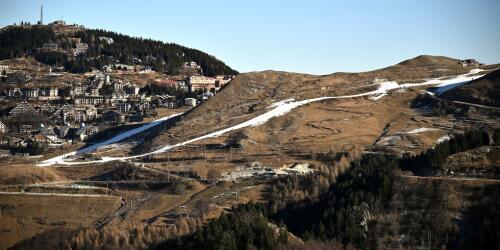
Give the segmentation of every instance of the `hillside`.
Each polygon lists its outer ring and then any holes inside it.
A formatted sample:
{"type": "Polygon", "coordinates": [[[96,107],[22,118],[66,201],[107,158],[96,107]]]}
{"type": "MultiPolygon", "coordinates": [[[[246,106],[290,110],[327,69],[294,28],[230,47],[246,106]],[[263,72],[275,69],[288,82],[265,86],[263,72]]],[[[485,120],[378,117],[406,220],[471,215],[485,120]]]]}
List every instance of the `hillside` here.
{"type": "Polygon", "coordinates": [[[63,23],[54,23],[47,25],[13,25],[5,27],[0,30],[0,60],[15,58],[28,55],[35,57],[38,61],[55,66],[64,66],[66,70],[75,73],[90,71],[91,67],[100,68],[105,65],[118,62],[124,64],[133,64],[150,66],[156,71],[174,74],[179,71],[183,63],[193,61],[198,63],[202,68],[205,75],[230,74],[237,74],[238,72],[232,69],[221,61],[213,56],[198,50],[171,43],[166,43],[149,39],[138,38],[104,30],[88,29],[78,25],[67,25],[63,23]],[[88,45],[86,52],[75,54],[70,53],[78,46],[83,44],[88,45]],[[56,44],[57,48],[53,47],[46,49],[41,49],[45,44],[56,44]]]}
{"type": "Polygon", "coordinates": [[[496,107],[500,107],[500,70],[496,70],[492,72],[467,84],[458,87],[444,93],[440,97],[444,99],[458,101],[483,105],[496,107]]]}
{"type": "MultiPolygon", "coordinates": [[[[155,139],[151,148],[158,147],[166,142],[171,143],[234,125],[263,113],[273,103],[291,98],[299,100],[323,96],[336,96],[356,94],[377,89],[373,82],[377,80],[416,83],[433,78],[457,75],[467,73],[470,69],[454,63],[459,60],[445,60],[449,64],[429,64],[429,62],[437,61],[428,56],[423,61],[418,57],[405,62],[406,65],[414,65],[402,69],[401,64],[375,71],[359,73],[339,73],[323,76],[318,76],[283,72],[269,71],[240,74],[216,96],[185,115],[181,124],[168,130],[166,134],[155,139]]],[[[385,99],[375,102],[367,98],[357,98],[342,100],[328,100],[301,107],[295,111],[273,120],[259,127],[244,129],[251,138],[245,139],[253,142],[247,148],[253,152],[265,152],[269,150],[298,150],[304,152],[320,148],[325,152],[337,145],[345,145],[360,144],[366,146],[374,144],[386,128],[393,128],[411,130],[419,126],[429,126],[423,123],[419,124],[408,120],[419,113],[415,110],[410,109],[408,102],[418,95],[419,91],[410,89],[393,93],[385,99]],[[328,141],[336,141],[333,147],[328,141]]],[[[433,137],[440,136],[436,131],[427,135],[433,137]]],[[[424,144],[432,142],[422,138],[424,144]]],[[[213,141],[223,141],[223,139],[214,139],[213,141]]],[[[416,134],[408,137],[420,136],[416,134]]]]}
{"type": "MultiPolygon", "coordinates": [[[[54,153],[30,160],[32,164],[21,171],[0,170],[8,179],[4,180],[4,191],[39,192],[45,195],[61,193],[103,199],[120,197],[122,203],[111,212],[98,209],[78,229],[71,222],[66,229],[67,234],[51,242],[45,241],[57,225],[42,228],[43,232],[29,239],[13,234],[9,245],[19,249],[30,249],[34,246],[63,246],[74,249],[108,248],[141,249],[169,248],[174,249],[190,249],[208,245],[206,249],[239,248],[277,249],[284,244],[294,249],[284,238],[295,238],[296,249],[324,249],[377,247],[381,249],[404,248],[413,249],[425,243],[430,248],[459,248],[473,243],[459,241],[465,236],[486,246],[497,239],[499,217],[496,212],[499,189],[496,169],[498,145],[500,141],[499,116],[480,109],[464,114],[434,114],[428,102],[418,108],[412,105],[419,96],[430,96],[429,90],[457,86],[490,72],[496,65],[464,66],[458,60],[442,57],[420,56],[386,68],[362,73],[336,73],[322,76],[274,71],[254,72],[239,74],[216,94],[183,114],[166,120],[164,124],[139,132],[118,143],[101,147],[90,157],[54,153]],[[44,173],[36,172],[30,168],[45,169],[44,173]],[[490,240],[483,240],[477,235],[486,235],[490,240]],[[465,159],[472,164],[461,164],[465,159]],[[477,152],[484,152],[480,159],[477,152]]],[[[19,227],[36,223],[21,221],[12,225],[19,227]]],[[[22,216],[13,213],[9,220],[22,216]]]]}

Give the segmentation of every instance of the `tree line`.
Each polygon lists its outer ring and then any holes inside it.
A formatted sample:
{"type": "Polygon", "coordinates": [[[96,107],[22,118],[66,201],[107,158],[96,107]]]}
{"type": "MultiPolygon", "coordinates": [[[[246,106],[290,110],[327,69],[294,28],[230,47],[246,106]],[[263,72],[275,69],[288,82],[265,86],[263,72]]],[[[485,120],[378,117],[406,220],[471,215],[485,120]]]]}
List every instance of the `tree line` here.
{"type": "Polygon", "coordinates": [[[70,35],[66,34],[56,34],[50,26],[31,25],[33,26],[13,26],[3,29],[0,33],[0,60],[9,59],[29,55],[33,56],[37,61],[55,66],[63,66],[68,71],[75,73],[80,73],[88,71],[93,67],[99,69],[103,66],[118,61],[125,64],[137,64],[151,67],[156,71],[172,74],[177,74],[184,62],[195,61],[203,68],[204,74],[209,76],[220,75],[231,75],[239,73],[217,58],[201,51],[176,44],[129,36],[113,32],[95,29],[85,29],[70,35]],[[58,44],[61,49],[65,50],[76,47],[75,41],[69,38],[80,38],[81,42],[87,43],[89,47],[86,53],[75,57],[61,51],[44,52],[35,50],[47,43],[53,42],[58,44]],[[105,41],[101,41],[98,37],[107,37],[112,38],[114,42],[109,44],[105,41]]]}
{"type": "MultiPolygon", "coordinates": [[[[255,210],[273,223],[302,238],[304,242],[299,249],[311,249],[319,245],[334,246],[338,248],[351,247],[366,249],[376,249],[381,244],[380,238],[385,235],[395,236],[395,232],[390,226],[378,223],[373,217],[378,213],[384,214],[392,210],[394,190],[401,188],[395,186],[396,173],[399,169],[418,170],[422,167],[436,167],[443,163],[447,156],[485,145],[490,145],[489,134],[486,130],[475,130],[454,135],[452,139],[441,143],[417,156],[363,155],[347,160],[334,153],[319,156],[320,159],[331,159],[335,161],[329,166],[344,166],[342,171],[331,171],[332,167],[320,169],[313,174],[302,176],[287,176],[277,179],[269,188],[268,204],[248,204],[235,210],[231,213],[236,216],[244,216],[241,211],[255,210]]],[[[418,225],[409,228],[405,246],[410,248],[420,246],[421,242],[430,234],[434,235],[432,246],[440,247],[467,246],[460,239],[458,232],[447,217],[447,211],[441,207],[443,202],[456,203],[448,200],[448,191],[442,190],[443,186],[421,186],[421,192],[409,185],[399,192],[406,192],[407,197],[397,198],[405,201],[402,209],[415,208],[417,212],[423,210],[435,217],[423,216],[420,221],[415,217],[402,216],[418,225]],[[408,198],[415,192],[428,193],[436,193],[434,199],[424,204],[408,198]]],[[[222,246],[219,239],[225,239],[223,234],[230,235],[236,239],[241,230],[249,230],[250,226],[222,217],[213,221],[206,226],[185,237],[170,240],[159,245],[159,248],[178,249],[199,249],[225,246],[218,249],[236,249],[232,243],[222,246]],[[217,230],[212,229],[216,224],[217,230]]],[[[500,232],[500,228],[490,223],[498,219],[493,210],[485,208],[484,201],[472,209],[481,210],[491,217],[487,222],[483,222],[487,217],[470,215],[469,222],[475,224],[482,222],[487,229],[469,236],[477,240],[488,237],[500,232]]],[[[492,134],[496,144],[500,142],[500,129],[495,129],[492,134]]],[[[288,246],[286,241],[276,241],[273,246],[288,246]]],[[[275,249],[265,247],[271,245],[251,245],[259,249],[275,249]]],[[[240,248],[248,249],[247,245],[236,245],[240,248]]],[[[256,232],[243,231],[250,235],[256,232]]],[[[272,240],[272,234],[265,236],[272,240]]],[[[396,224],[403,222],[397,220],[396,224]]]]}

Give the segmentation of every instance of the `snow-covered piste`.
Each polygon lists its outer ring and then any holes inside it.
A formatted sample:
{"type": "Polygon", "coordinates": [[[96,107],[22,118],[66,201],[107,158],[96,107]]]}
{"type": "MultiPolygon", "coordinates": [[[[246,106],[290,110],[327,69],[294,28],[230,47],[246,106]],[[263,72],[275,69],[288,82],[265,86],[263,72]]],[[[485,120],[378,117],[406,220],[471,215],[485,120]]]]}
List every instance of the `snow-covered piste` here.
{"type": "MultiPolygon", "coordinates": [[[[101,163],[113,161],[123,161],[163,153],[176,148],[199,141],[210,138],[217,137],[229,132],[247,127],[252,127],[261,125],[273,118],[281,116],[298,107],[314,102],[333,99],[342,99],[368,96],[372,96],[372,100],[377,100],[388,94],[390,90],[409,88],[430,85],[437,85],[435,92],[439,94],[483,76],[484,75],[476,75],[483,70],[475,69],[466,74],[460,75],[453,77],[445,77],[433,79],[420,83],[407,83],[399,84],[394,81],[389,81],[377,83],[379,86],[377,90],[358,94],[350,95],[327,97],[321,97],[297,101],[292,98],[277,102],[268,107],[269,111],[237,125],[230,127],[179,143],[172,145],[166,145],[156,150],[146,153],[138,155],[122,157],[102,157],[102,159],[91,161],[75,161],[67,157],[78,155],[85,152],[90,152],[98,148],[93,146],[88,150],[83,149],[78,151],[72,152],[40,162],[37,166],[64,165],[76,165],[94,163],[101,163]]],[[[150,124],[137,128],[137,132],[128,131],[124,133],[126,136],[119,135],[110,139],[108,143],[102,142],[100,147],[114,143],[154,126],[154,125],[144,128],[150,124]],[[118,139],[112,140],[115,138],[122,138],[118,139]]],[[[156,121],[160,122],[169,119],[178,115],[166,117],[156,121]]]]}
{"type": "MultiPolygon", "coordinates": [[[[58,162],[63,160],[68,157],[92,152],[100,148],[111,145],[118,142],[151,128],[159,125],[163,122],[178,116],[183,113],[175,113],[177,114],[170,115],[153,121],[144,125],[127,131],[123,133],[117,135],[109,139],[83,148],[76,151],[71,152],[46,160],[56,161],[58,162]]],[[[40,165],[46,162],[47,161],[43,161],[40,165]]]]}

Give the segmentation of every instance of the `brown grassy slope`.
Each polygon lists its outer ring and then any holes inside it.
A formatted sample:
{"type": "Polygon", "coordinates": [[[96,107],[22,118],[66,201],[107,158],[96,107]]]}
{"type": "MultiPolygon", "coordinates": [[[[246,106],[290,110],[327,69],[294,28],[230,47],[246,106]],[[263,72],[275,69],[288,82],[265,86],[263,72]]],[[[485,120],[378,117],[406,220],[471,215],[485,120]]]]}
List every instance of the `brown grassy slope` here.
{"type": "Polygon", "coordinates": [[[500,70],[496,70],[488,74],[467,84],[458,87],[442,94],[440,97],[450,100],[460,101],[483,105],[490,106],[500,107],[500,70]]]}
{"type": "Polygon", "coordinates": [[[64,180],[56,172],[50,169],[46,168],[41,168],[33,166],[21,164],[12,164],[0,167],[0,185],[9,185],[30,184],[46,182],[59,181],[64,180]]]}
{"type": "Polygon", "coordinates": [[[0,194],[0,205],[2,209],[2,215],[0,218],[0,249],[5,249],[19,241],[30,238],[48,229],[61,228],[75,228],[93,225],[97,219],[111,212],[120,206],[120,198],[115,196],[90,197],[50,196],[8,194],[0,194]]]}
{"type": "Polygon", "coordinates": [[[158,147],[167,143],[172,143],[180,141],[236,124],[254,117],[266,111],[267,107],[274,102],[290,98],[298,100],[322,96],[334,96],[366,92],[375,89],[375,85],[368,85],[376,78],[381,78],[403,82],[418,82],[429,78],[454,75],[466,73],[470,70],[459,65],[455,59],[448,59],[443,57],[421,56],[396,65],[375,71],[360,73],[338,73],[322,76],[309,75],[274,71],[255,72],[240,74],[217,95],[193,110],[183,118],[182,122],[154,140],[152,147],[158,147]]]}

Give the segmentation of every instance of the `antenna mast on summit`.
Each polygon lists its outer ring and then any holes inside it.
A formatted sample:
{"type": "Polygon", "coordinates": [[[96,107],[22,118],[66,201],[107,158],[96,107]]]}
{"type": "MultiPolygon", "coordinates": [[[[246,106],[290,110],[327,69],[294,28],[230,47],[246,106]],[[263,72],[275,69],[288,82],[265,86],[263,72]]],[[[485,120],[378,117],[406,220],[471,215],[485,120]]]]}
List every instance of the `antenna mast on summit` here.
{"type": "Polygon", "coordinates": [[[43,23],[43,5],[41,5],[40,14],[40,25],[44,24],[43,23]]]}

